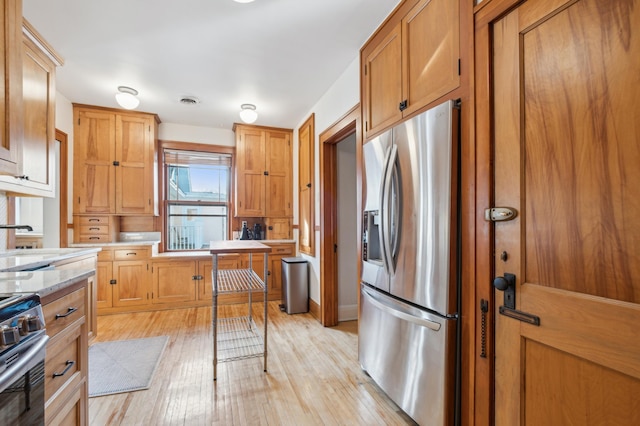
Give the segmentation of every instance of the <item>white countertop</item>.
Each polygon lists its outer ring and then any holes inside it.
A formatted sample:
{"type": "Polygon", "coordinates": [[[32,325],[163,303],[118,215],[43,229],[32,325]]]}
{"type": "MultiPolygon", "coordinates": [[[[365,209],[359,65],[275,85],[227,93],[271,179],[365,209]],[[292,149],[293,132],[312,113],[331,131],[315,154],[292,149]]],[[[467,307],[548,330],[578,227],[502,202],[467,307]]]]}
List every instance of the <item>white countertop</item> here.
{"type": "Polygon", "coordinates": [[[93,247],[91,248],[80,248],[36,249],[20,249],[16,250],[0,251],[0,272],[9,272],[22,271],[26,269],[33,269],[46,266],[52,263],[71,258],[99,252],[102,249],[93,247]]]}
{"type": "Polygon", "coordinates": [[[42,297],[57,291],[82,279],[87,278],[95,274],[95,270],[44,270],[46,271],[4,272],[0,272],[0,293],[5,294],[28,293],[37,293],[42,297]]]}

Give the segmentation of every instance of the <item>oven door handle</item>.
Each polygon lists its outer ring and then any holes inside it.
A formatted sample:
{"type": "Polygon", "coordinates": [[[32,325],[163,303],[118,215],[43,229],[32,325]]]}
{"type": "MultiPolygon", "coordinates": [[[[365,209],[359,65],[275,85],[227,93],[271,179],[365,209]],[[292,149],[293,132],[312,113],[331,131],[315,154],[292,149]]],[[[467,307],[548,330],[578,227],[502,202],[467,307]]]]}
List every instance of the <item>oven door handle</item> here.
{"type": "Polygon", "coordinates": [[[0,392],[2,392],[10,385],[20,378],[28,371],[34,367],[40,362],[44,361],[45,348],[49,337],[43,333],[37,340],[33,341],[28,349],[20,355],[18,359],[8,367],[4,371],[0,372],[0,392]]]}

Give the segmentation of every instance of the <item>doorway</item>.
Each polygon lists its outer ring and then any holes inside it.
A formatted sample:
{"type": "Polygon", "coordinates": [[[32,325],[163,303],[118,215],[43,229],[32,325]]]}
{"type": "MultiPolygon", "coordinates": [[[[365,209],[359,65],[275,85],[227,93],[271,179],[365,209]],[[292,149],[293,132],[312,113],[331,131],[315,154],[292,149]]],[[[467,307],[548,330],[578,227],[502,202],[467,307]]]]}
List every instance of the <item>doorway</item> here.
{"type": "MultiPolygon", "coordinates": [[[[325,326],[337,326],[340,317],[339,306],[339,274],[346,268],[340,268],[338,260],[341,252],[339,231],[338,170],[338,144],[352,136],[355,154],[355,214],[356,218],[362,207],[362,183],[361,176],[362,140],[360,124],[360,105],[358,104],[320,134],[320,191],[321,195],[320,236],[320,275],[321,323],[325,326]]],[[[355,288],[358,288],[360,265],[357,261],[360,257],[360,248],[357,243],[357,239],[360,234],[360,221],[355,220],[355,232],[344,231],[356,239],[356,267],[355,271],[344,271],[347,276],[343,278],[348,284],[349,280],[348,275],[354,274],[351,279],[355,288]]],[[[357,316],[358,297],[359,293],[356,289],[355,311],[357,316]]],[[[346,151],[346,145],[339,151],[346,151]]]]}

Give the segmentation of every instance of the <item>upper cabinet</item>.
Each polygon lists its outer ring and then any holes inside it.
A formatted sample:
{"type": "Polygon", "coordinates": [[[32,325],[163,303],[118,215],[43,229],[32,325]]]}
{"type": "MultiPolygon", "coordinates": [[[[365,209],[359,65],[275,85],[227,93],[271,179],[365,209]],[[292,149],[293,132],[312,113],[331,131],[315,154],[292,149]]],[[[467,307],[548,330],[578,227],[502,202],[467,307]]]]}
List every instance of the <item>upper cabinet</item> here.
{"type": "Polygon", "coordinates": [[[22,0],[2,0],[0,12],[2,16],[0,18],[2,45],[4,61],[0,65],[0,90],[3,94],[3,100],[0,104],[0,173],[15,176],[20,173],[20,158],[21,154],[20,145],[23,132],[22,125],[23,121],[21,108],[22,94],[22,0]]]}
{"type": "Polygon", "coordinates": [[[458,87],[460,83],[459,0],[410,0],[403,2],[364,46],[361,51],[362,111],[365,140],[395,124],[458,87]]]}
{"type": "Polygon", "coordinates": [[[20,170],[18,174],[0,176],[0,188],[10,194],[19,195],[23,194],[36,196],[55,197],[55,171],[56,167],[55,150],[55,74],[56,66],[62,65],[62,60],[29,23],[25,20],[23,24],[22,53],[22,77],[23,81],[21,110],[22,114],[22,132],[20,162],[20,170]]]}
{"type": "Polygon", "coordinates": [[[47,197],[55,197],[55,70],[63,61],[34,28],[22,18],[22,3],[18,0],[2,1],[2,14],[4,61],[1,69],[5,78],[0,78],[0,85],[4,94],[2,105],[4,119],[0,121],[0,190],[12,195],[29,195],[47,197]]]}
{"type": "Polygon", "coordinates": [[[157,196],[157,135],[158,117],[154,114],[126,112],[104,108],[74,105],[74,214],[154,215],[158,215],[157,196]]]}
{"type": "Polygon", "coordinates": [[[237,124],[233,126],[236,137],[236,180],[235,189],[236,195],[235,204],[237,217],[292,217],[292,148],[291,144],[292,130],[237,124]]]}

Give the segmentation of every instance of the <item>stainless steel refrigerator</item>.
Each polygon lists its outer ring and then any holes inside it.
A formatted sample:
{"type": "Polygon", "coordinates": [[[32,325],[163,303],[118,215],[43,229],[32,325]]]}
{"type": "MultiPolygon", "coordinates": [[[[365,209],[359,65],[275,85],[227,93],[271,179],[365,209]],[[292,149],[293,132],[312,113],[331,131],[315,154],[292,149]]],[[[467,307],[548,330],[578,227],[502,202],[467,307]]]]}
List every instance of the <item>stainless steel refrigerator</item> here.
{"type": "Polygon", "coordinates": [[[421,425],[451,425],[458,422],[457,403],[459,353],[458,349],[459,275],[459,152],[458,129],[459,106],[453,101],[447,101],[399,125],[366,143],[363,149],[365,185],[362,244],[363,253],[359,326],[359,360],[362,367],[398,406],[421,425]]]}

